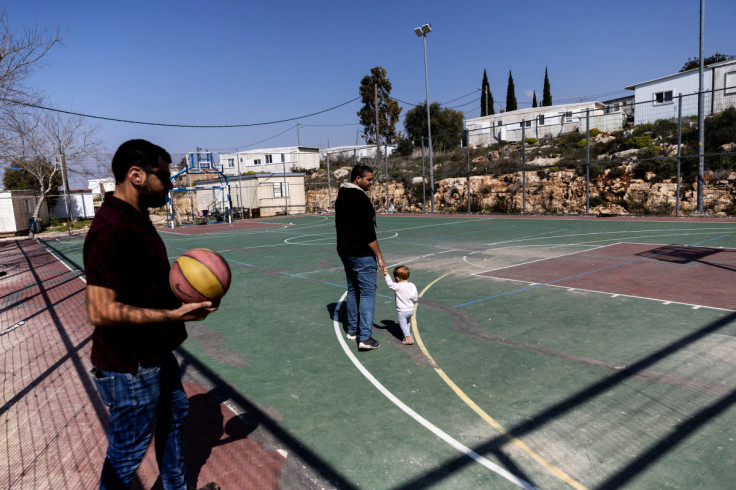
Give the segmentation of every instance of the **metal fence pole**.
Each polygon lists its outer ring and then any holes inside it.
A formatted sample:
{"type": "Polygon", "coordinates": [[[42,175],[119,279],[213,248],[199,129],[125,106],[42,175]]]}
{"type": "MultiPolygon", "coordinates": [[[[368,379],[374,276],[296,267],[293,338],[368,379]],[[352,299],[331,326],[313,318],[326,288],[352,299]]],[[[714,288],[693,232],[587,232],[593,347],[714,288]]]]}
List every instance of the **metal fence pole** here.
{"type": "Polygon", "coordinates": [[[328,198],[327,209],[328,211],[331,207],[331,189],[330,168],[330,162],[329,153],[326,153],[327,166],[327,170],[328,188],[327,187],[328,193],[328,198]]]}
{"type": "Polygon", "coordinates": [[[385,143],[384,147],[385,159],[385,164],[386,186],[386,210],[388,213],[389,205],[389,184],[388,161],[388,143],[385,143]]]}
{"type": "Polygon", "coordinates": [[[426,201],[426,187],[425,164],[424,142],[424,138],[422,135],[421,140],[422,166],[422,179],[423,211],[426,215],[427,212],[426,201]]]}
{"type": "Polygon", "coordinates": [[[465,132],[466,144],[466,151],[467,173],[467,210],[468,214],[471,214],[471,201],[470,178],[470,162],[469,139],[469,132],[466,128],[465,132]]]}
{"type": "Polygon", "coordinates": [[[676,191],[676,217],[679,217],[680,203],[680,193],[681,171],[681,151],[682,147],[681,143],[682,129],[682,94],[678,94],[678,132],[677,155],[677,168],[676,191]]]}
{"type": "Polygon", "coordinates": [[[525,147],[526,143],[525,132],[525,121],[523,118],[521,122],[522,128],[522,180],[523,184],[522,191],[522,214],[526,214],[526,162],[525,147]]]}
{"type": "Polygon", "coordinates": [[[589,213],[590,187],[590,131],[589,114],[590,110],[588,107],[586,110],[586,215],[590,214],[589,213]]]}

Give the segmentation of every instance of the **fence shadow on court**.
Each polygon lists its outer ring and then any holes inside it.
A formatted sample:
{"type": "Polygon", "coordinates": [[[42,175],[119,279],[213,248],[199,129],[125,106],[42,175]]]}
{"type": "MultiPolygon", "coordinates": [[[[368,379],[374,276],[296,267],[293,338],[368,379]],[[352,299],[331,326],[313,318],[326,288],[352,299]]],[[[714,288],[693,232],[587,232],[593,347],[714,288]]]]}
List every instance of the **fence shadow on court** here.
{"type": "MultiPolygon", "coordinates": [[[[649,367],[681,350],[708,335],[718,331],[736,320],[736,311],[719,320],[711,323],[655,352],[627,367],[584,389],[562,401],[531,417],[527,421],[508,430],[510,436],[520,438],[541,428],[574,409],[644,371],[649,367]]],[[[634,461],[616,471],[596,488],[603,489],[617,489],[622,487],[684,441],[701,427],[736,403],[736,388],[679,424],[666,436],[640,454],[634,461]]],[[[466,456],[458,456],[448,461],[441,467],[397,488],[402,489],[414,489],[425,488],[451,476],[455,472],[475,462],[466,456]]],[[[508,443],[507,436],[498,436],[471,449],[482,455],[490,454],[498,455],[502,446],[508,443]]],[[[508,467],[509,471],[515,471],[513,467],[508,467]]]]}

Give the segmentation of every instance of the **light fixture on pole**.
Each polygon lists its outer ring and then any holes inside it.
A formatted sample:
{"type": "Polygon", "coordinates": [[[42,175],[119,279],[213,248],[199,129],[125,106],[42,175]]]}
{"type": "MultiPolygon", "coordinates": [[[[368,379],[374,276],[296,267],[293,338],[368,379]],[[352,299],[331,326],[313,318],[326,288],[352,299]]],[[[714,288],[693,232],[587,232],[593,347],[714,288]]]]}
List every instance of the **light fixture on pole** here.
{"type": "Polygon", "coordinates": [[[430,194],[431,212],[434,213],[434,191],[433,168],[432,142],[431,131],[430,108],[428,86],[427,54],[426,47],[426,34],[431,32],[431,25],[428,23],[414,29],[416,35],[423,38],[424,52],[425,76],[426,98],[426,104],[428,131],[429,166],[430,170],[430,194]]]}

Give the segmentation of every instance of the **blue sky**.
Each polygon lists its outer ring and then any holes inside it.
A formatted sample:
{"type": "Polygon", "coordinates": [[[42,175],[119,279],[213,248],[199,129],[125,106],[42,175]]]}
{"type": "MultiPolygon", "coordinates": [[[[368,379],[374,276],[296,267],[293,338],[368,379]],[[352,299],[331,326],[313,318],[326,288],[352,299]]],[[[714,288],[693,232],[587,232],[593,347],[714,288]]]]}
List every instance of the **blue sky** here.
{"type": "MultiPolygon", "coordinates": [[[[375,66],[384,66],[393,85],[392,97],[415,104],[425,101],[423,45],[412,29],[426,22],[433,26],[427,37],[430,99],[464,112],[467,117],[479,117],[479,90],[485,68],[498,111],[505,103],[508,74],[512,70],[519,107],[530,107],[532,89],[541,101],[545,66],[548,70],[554,103],[624,96],[626,86],[677,72],[688,57],[698,56],[699,0],[594,2],[577,0],[557,2],[530,0],[522,2],[478,1],[270,1],[89,1],[6,0],[11,28],[62,29],[64,46],[54,48],[27,84],[44,92],[53,105],[67,110],[113,118],[172,124],[201,125],[255,124],[297,117],[330,108],[357,97],[360,80],[375,66]]],[[[110,152],[128,138],[147,138],[174,153],[185,153],[199,147],[220,151],[297,145],[296,121],[229,129],[196,129],[149,126],[91,120],[100,128],[99,134],[110,152]]],[[[356,144],[359,100],[335,110],[300,120],[299,139],[301,145],[319,147],[356,144]]],[[[735,0],[706,0],[705,56],[718,52],[736,55],[735,0]]],[[[401,121],[409,105],[403,104],[401,121]]]]}

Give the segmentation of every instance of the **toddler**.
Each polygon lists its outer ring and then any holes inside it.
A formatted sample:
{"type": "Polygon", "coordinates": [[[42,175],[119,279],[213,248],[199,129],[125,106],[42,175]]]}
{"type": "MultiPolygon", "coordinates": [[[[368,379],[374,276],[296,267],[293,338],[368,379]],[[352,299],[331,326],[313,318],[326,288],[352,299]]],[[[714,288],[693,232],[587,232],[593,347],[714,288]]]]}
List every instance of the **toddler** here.
{"type": "Polygon", "coordinates": [[[398,266],[392,271],[396,282],[392,280],[387,269],[384,267],[384,275],[388,287],[394,291],[398,320],[403,336],[402,344],[410,345],[415,343],[411,334],[411,326],[410,322],[414,311],[414,304],[418,302],[418,293],[416,287],[413,283],[408,281],[410,272],[408,267],[404,266],[398,266]]]}

